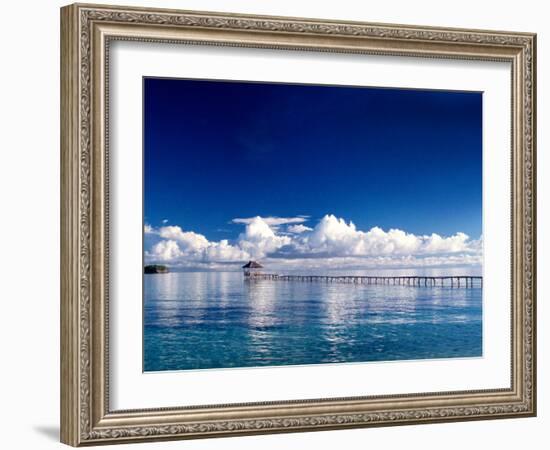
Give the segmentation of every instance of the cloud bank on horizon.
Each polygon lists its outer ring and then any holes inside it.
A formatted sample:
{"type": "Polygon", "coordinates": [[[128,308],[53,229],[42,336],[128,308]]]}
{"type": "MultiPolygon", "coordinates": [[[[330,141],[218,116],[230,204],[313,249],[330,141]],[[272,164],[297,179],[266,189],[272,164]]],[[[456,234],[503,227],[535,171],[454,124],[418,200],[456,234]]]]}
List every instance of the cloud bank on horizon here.
{"type": "Polygon", "coordinates": [[[146,223],[143,231],[152,243],[145,253],[145,262],[167,264],[175,268],[188,269],[227,269],[229,265],[235,267],[249,260],[260,260],[272,269],[340,269],[425,267],[480,266],[482,262],[482,238],[473,241],[466,233],[458,232],[451,236],[444,237],[434,233],[430,235],[417,235],[398,229],[384,230],[376,226],[367,231],[358,230],[353,222],[327,214],[313,228],[304,224],[309,221],[309,216],[285,217],[254,217],[233,219],[231,223],[245,225],[245,229],[233,240],[209,241],[204,235],[191,231],[184,231],[179,225],[164,225],[156,228],[146,223]]]}

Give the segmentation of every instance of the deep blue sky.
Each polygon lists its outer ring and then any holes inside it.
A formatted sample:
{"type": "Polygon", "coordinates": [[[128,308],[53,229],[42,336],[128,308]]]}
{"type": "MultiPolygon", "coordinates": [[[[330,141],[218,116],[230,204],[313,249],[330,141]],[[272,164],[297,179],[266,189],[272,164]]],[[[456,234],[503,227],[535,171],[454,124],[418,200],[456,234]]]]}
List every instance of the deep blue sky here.
{"type": "Polygon", "coordinates": [[[157,227],[164,218],[186,230],[204,234],[209,240],[234,239],[242,229],[242,225],[230,224],[231,219],[239,217],[308,215],[312,218],[306,225],[313,225],[327,212],[352,221],[363,231],[377,225],[384,229],[397,228],[413,233],[451,235],[461,230],[477,240],[482,230],[482,94],[460,92],[190,80],[144,78],[144,192],[145,222],[157,227]]]}

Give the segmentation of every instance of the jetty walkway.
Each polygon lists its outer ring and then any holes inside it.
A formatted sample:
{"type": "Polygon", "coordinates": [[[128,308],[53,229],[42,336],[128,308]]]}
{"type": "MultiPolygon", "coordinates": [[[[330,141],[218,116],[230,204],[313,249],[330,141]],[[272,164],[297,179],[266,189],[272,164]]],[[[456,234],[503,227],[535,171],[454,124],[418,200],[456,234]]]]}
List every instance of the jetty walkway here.
{"type": "Polygon", "coordinates": [[[477,276],[462,275],[458,276],[335,276],[313,275],[284,275],[264,273],[250,273],[245,275],[245,279],[250,281],[261,280],[291,281],[306,282],[343,283],[375,285],[392,285],[415,286],[432,286],[465,288],[482,287],[483,283],[483,276],[477,276]]]}

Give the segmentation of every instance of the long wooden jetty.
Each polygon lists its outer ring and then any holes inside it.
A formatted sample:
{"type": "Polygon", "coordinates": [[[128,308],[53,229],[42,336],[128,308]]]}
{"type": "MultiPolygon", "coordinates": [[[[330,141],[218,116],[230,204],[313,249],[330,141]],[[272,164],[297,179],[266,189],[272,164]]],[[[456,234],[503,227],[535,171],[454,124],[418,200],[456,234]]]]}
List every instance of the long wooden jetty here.
{"type": "Polygon", "coordinates": [[[482,287],[484,277],[480,276],[461,275],[445,276],[336,276],[314,275],[284,275],[264,273],[251,273],[244,276],[246,280],[268,280],[287,281],[310,282],[339,283],[361,284],[372,285],[392,285],[415,286],[436,287],[434,286],[465,288],[482,287]]]}

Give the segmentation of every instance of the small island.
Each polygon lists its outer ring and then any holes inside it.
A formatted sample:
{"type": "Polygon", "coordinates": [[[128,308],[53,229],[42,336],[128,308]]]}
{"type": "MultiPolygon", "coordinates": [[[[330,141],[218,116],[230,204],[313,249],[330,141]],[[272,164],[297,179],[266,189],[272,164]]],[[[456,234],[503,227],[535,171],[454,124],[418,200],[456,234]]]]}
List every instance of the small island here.
{"type": "Polygon", "coordinates": [[[144,273],[147,274],[165,274],[169,272],[169,270],[167,266],[163,265],[146,265],[144,268],[144,273]]]}

